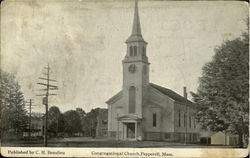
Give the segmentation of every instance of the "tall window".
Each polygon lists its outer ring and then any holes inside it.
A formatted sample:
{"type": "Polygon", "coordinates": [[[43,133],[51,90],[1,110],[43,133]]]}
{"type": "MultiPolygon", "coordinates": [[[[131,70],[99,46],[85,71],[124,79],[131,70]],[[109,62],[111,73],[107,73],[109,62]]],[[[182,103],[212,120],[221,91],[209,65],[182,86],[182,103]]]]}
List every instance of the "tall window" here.
{"type": "Polygon", "coordinates": [[[137,46],[134,46],[134,56],[137,56],[137,46]]]}
{"type": "Polygon", "coordinates": [[[130,56],[133,56],[133,46],[130,46],[130,56]]]}
{"type": "Polygon", "coordinates": [[[194,128],[196,128],[196,121],[194,116],[193,120],[194,128]]]}
{"type": "Polygon", "coordinates": [[[191,128],[191,116],[189,116],[189,128],[191,128]]]}
{"type": "Polygon", "coordinates": [[[153,115],[153,127],[156,127],[157,123],[157,119],[156,114],[155,112],[153,115]]]}
{"type": "Polygon", "coordinates": [[[184,114],[184,127],[186,127],[186,114],[184,114]]]}
{"type": "Polygon", "coordinates": [[[178,110],[178,122],[179,128],[181,125],[181,112],[182,111],[178,110]]]}
{"type": "Polygon", "coordinates": [[[132,85],[129,89],[129,113],[135,113],[135,87],[133,86],[132,85]]]}
{"type": "Polygon", "coordinates": [[[129,51],[130,56],[137,56],[137,46],[130,46],[129,51]]]}

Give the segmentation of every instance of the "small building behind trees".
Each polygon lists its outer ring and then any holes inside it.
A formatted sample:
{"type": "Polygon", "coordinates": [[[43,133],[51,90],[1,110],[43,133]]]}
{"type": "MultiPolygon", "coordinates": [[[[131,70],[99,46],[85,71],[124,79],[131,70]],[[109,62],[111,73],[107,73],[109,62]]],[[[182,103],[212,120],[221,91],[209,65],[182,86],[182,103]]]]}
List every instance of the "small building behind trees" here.
{"type": "Polygon", "coordinates": [[[108,135],[107,130],[108,132],[108,109],[99,109],[99,112],[97,118],[96,134],[96,137],[100,138],[105,137],[109,136],[108,135]]]}
{"type": "Polygon", "coordinates": [[[44,133],[43,134],[44,130],[43,132],[44,124],[44,114],[40,113],[34,113],[31,118],[31,127],[30,131],[29,130],[29,126],[27,127],[23,133],[23,137],[26,138],[30,137],[29,136],[29,132],[30,132],[30,134],[31,138],[42,138],[44,133]]]}
{"type": "Polygon", "coordinates": [[[238,135],[230,134],[224,134],[226,133],[219,131],[221,132],[202,131],[204,132],[201,132],[200,138],[200,142],[201,144],[214,145],[222,145],[233,146],[237,146],[238,144],[238,135]]]}

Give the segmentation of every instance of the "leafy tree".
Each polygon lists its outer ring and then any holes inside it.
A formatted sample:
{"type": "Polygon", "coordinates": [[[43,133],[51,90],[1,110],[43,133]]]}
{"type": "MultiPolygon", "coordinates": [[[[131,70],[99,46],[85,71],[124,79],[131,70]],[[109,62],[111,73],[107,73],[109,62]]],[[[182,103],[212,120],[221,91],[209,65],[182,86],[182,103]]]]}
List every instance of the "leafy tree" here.
{"type": "Polygon", "coordinates": [[[1,131],[2,136],[8,132],[13,131],[15,132],[17,136],[22,133],[22,132],[27,126],[28,121],[27,118],[26,114],[24,97],[20,86],[16,80],[14,75],[3,71],[1,71],[0,76],[1,76],[0,83],[0,103],[1,111],[0,115],[1,119],[1,131]]]}
{"type": "Polygon", "coordinates": [[[66,132],[70,135],[74,135],[72,134],[81,132],[81,120],[79,115],[77,111],[73,110],[68,110],[70,111],[66,111],[63,115],[64,115],[65,125],[65,132],[66,132]]]}
{"type": "Polygon", "coordinates": [[[197,115],[197,120],[202,124],[203,128],[207,127],[211,130],[216,131],[223,131],[240,135],[239,136],[239,146],[242,147],[243,145],[243,137],[248,138],[249,112],[249,104],[248,100],[249,96],[249,50],[249,41],[248,34],[244,33],[241,38],[236,39],[224,42],[223,44],[215,49],[215,54],[211,62],[207,63],[203,68],[202,76],[199,80],[199,86],[196,94],[192,92],[193,100],[197,103],[199,111],[197,115]]]}
{"type": "Polygon", "coordinates": [[[77,112],[80,118],[81,122],[81,128],[82,126],[81,132],[86,134],[84,130],[82,129],[84,128],[86,123],[85,122],[86,112],[81,108],[76,108],[76,112],[77,112]]]}
{"type": "Polygon", "coordinates": [[[81,108],[76,108],[76,111],[80,117],[80,118],[82,121],[85,116],[86,116],[86,112],[81,108]]]}
{"type": "Polygon", "coordinates": [[[88,112],[84,118],[83,123],[83,131],[84,131],[86,135],[93,136],[95,135],[95,131],[97,126],[97,119],[99,112],[100,108],[97,108],[93,109],[89,112],[88,112]]]}
{"type": "Polygon", "coordinates": [[[50,107],[50,108],[48,112],[48,127],[49,131],[53,133],[57,136],[58,133],[60,128],[59,125],[62,125],[59,123],[61,119],[61,113],[58,107],[54,106],[50,107]]]}
{"type": "Polygon", "coordinates": [[[58,132],[63,133],[65,133],[67,127],[66,126],[66,121],[64,117],[64,115],[62,112],[59,117],[58,128],[58,132]]]}

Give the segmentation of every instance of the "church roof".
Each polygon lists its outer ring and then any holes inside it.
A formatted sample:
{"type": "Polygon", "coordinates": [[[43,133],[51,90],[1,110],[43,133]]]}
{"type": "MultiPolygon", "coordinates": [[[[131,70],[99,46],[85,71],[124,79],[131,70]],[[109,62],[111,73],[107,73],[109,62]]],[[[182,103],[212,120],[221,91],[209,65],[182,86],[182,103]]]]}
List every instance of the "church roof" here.
{"type": "Polygon", "coordinates": [[[182,96],[175,92],[170,89],[165,88],[155,84],[151,83],[150,82],[151,87],[155,88],[156,89],[162,93],[166,95],[174,100],[182,103],[186,103],[186,102],[190,104],[194,104],[194,103],[190,101],[187,99],[186,99],[182,96]]]}
{"type": "Polygon", "coordinates": [[[107,104],[111,104],[118,100],[122,97],[122,91],[120,91],[108,100],[106,102],[107,104]]]}
{"type": "MultiPolygon", "coordinates": [[[[171,89],[165,88],[161,86],[157,85],[153,83],[150,83],[150,86],[161,92],[163,94],[178,102],[183,103],[187,103],[195,105],[194,104],[194,103],[190,101],[189,100],[184,98],[184,97],[173,91],[171,89]]],[[[112,97],[107,101],[106,102],[107,104],[111,104],[115,102],[121,98],[122,96],[122,91],[120,91],[112,97]]]]}
{"type": "Polygon", "coordinates": [[[139,15],[138,8],[138,4],[137,0],[135,2],[134,17],[132,30],[132,34],[130,36],[126,41],[127,43],[130,42],[139,42],[141,41],[146,43],[143,38],[141,32],[141,28],[139,15]]]}

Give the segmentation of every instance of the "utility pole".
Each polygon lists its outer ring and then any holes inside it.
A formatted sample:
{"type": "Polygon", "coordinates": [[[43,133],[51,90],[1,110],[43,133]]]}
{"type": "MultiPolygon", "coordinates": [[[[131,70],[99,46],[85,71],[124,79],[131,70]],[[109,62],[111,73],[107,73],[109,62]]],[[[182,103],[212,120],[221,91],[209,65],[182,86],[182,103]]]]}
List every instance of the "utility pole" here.
{"type": "Polygon", "coordinates": [[[188,88],[184,87],[183,86],[183,90],[185,101],[185,115],[184,120],[185,118],[184,122],[185,120],[185,146],[187,143],[187,126],[188,128],[187,121],[187,117],[188,119],[187,114],[187,91],[186,93],[187,90],[186,89],[188,88]]]}
{"type": "Polygon", "coordinates": [[[30,100],[25,102],[28,103],[29,103],[29,134],[28,135],[30,141],[31,139],[31,110],[32,106],[35,106],[33,105],[32,104],[32,99],[28,99],[30,100]]]}
{"type": "Polygon", "coordinates": [[[117,140],[119,140],[119,114],[117,112],[117,140]]]}
{"type": "Polygon", "coordinates": [[[48,112],[49,100],[49,96],[52,95],[57,95],[55,94],[50,94],[49,91],[52,90],[58,90],[58,87],[54,85],[52,85],[51,86],[50,81],[53,82],[57,82],[57,81],[50,78],[50,68],[49,64],[44,68],[48,71],[43,75],[45,75],[45,79],[44,77],[40,77],[38,78],[44,81],[46,81],[46,83],[36,83],[38,84],[47,87],[44,89],[39,89],[46,92],[45,94],[37,95],[38,96],[44,96],[42,100],[42,101],[45,106],[45,112],[44,129],[44,147],[47,147],[47,138],[48,132],[47,134],[48,120],[48,112]]]}

